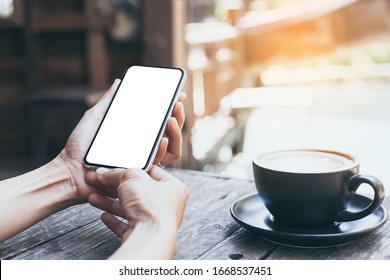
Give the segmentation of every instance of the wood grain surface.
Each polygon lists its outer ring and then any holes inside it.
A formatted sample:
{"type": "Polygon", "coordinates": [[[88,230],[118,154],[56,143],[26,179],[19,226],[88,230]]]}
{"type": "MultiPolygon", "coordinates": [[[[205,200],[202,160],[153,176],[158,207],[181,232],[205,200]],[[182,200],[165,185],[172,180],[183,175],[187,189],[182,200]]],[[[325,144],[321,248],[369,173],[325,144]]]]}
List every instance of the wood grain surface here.
{"type": "MultiPolygon", "coordinates": [[[[243,259],[258,260],[267,259],[272,260],[281,259],[304,260],[345,259],[390,259],[390,227],[388,223],[366,236],[342,246],[310,249],[296,248],[278,245],[261,238],[258,234],[241,227],[230,215],[230,207],[235,200],[245,195],[256,192],[253,181],[235,179],[208,173],[186,170],[166,169],[190,187],[190,196],[185,213],[178,235],[175,259],[187,259],[238,260],[243,259]]],[[[101,211],[87,204],[82,204],[70,208],[51,216],[18,235],[0,244],[0,259],[104,259],[110,256],[120,245],[120,240],[111,231],[106,228],[100,220],[101,211]]],[[[390,212],[389,200],[385,199],[384,208],[390,212]]]]}

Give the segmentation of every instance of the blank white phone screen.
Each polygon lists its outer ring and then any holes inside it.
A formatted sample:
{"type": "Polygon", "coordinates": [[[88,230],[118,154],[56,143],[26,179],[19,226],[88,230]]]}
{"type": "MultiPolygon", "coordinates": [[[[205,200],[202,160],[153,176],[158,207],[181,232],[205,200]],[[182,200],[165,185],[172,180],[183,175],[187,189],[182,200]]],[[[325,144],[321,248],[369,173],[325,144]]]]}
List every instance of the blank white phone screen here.
{"type": "Polygon", "coordinates": [[[183,73],[180,69],[139,66],[133,66],[128,69],[122,82],[91,146],[86,157],[87,163],[105,166],[128,168],[134,167],[145,168],[149,159],[160,130],[169,111],[170,106],[175,100],[176,93],[179,89],[179,84],[182,79],[183,73]]]}

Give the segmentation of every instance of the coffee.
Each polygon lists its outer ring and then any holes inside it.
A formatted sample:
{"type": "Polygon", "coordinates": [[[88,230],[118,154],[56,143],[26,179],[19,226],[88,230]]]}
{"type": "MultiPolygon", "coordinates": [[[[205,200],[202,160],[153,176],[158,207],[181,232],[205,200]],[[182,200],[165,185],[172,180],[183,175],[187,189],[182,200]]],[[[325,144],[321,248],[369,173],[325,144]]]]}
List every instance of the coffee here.
{"type": "Polygon", "coordinates": [[[286,150],[284,151],[273,152],[258,156],[253,162],[253,171],[256,188],[261,199],[275,221],[289,226],[313,228],[331,225],[335,222],[345,222],[360,219],[370,214],[381,206],[384,198],[384,188],[382,183],[377,177],[359,174],[359,163],[353,156],[340,152],[328,150],[286,150]],[[370,205],[359,211],[348,211],[348,207],[356,192],[361,184],[367,184],[371,186],[375,194],[370,205]]]}
{"type": "Polygon", "coordinates": [[[357,163],[353,158],[347,155],[336,152],[330,153],[329,151],[325,152],[320,150],[291,150],[289,151],[281,151],[267,154],[257,158],[257,164],[266,168],[284,172],[303,173],[314,173],[335,172],[352,166],[357,163]]]}

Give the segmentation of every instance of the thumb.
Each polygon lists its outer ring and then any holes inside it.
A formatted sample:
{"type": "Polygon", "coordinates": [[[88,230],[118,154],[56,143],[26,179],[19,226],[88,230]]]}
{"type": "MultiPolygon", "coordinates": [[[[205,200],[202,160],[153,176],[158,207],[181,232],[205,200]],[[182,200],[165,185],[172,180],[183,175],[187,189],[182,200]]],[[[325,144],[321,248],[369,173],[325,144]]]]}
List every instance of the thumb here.
{"type": "Polygon", "coordinates": [[[145,172],[140,169],[132,168],[134,169],[122,169],[118,168],[116,169],[98,168],[96,171],[96,177],[97,179],[100,183],[110,187],[117,187],[123,182],[129,180],[138,180],[146,176],[146,172],[145,172]]]}
{"type": "Polygon", "coordinates": [[[153,165],[149,171],[149,174],[154,180],[159,181],[167,181],[173,179],[173,176],[167,172],[163,169],[155,165],[153,165]]]}
{"type": "Polygon", "coordinates": [[[121,80],[120,79],[116,79],[113,83],[109,90],[107,90],[107,91],[97,103],[89,110],[93,112],[94,113],[102,115],[107,109],[115,93],[121,82],[121,80]]]}
{"type": "Polygon", "coordinates": [[[125,171],[127,170],[121,169],[116,169],[98,168],[96,171],[96,178],[98,182],[106,186],[112,187],[114,188],[118,187],[120,183],[124,180],[125,176],[125,171]]]}

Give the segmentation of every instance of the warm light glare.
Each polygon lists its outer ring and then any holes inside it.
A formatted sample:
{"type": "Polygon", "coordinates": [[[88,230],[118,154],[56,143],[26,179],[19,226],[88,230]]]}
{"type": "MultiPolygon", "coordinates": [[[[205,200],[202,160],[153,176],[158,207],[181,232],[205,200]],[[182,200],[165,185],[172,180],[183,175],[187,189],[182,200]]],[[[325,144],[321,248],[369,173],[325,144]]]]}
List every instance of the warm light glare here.
{"type": "Polygon", "coordinates": [[[318,67],[304,67],[293,69],[274,69],[264,70],[261,74],[261,80],[264,85],[273,85],[290,84],[303,83],[318,82],[344,80],[353,80],[375,78],[390,78],[390,63],[385,63],[383,64],[357,65],[333,65],[318,67]]]}

